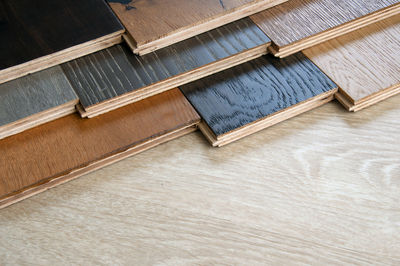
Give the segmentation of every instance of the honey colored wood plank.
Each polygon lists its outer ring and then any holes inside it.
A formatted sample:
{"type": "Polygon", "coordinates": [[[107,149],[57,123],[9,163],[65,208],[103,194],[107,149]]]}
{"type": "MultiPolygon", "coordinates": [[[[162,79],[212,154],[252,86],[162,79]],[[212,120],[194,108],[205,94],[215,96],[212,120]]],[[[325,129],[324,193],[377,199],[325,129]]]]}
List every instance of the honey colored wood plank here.
{"type": "Polygon", "coordinates": [[[151,1],[143,0],[107,0],[112,8],[128,31],[123,35],[135,53],[143,55],[192,37],[248,16],[276,5],[288,1],[286,0],[201,0],[155,0],[151,1]]]}
{"type": "Polygon", "coordinates": [[[76,113],[2,140],[0,142],[1,157],[0,164],[0,207],[3,207],[56,185],[65,182],[83,174],[143,150],[180,135],[194,130],[194,125],[198,123],[200,118],[179,90],[175,89],[125,107],[118,110],[93,119],[81,119],[76,113]]]}
{"type": "Polygon", "coordinates": [[[333,99],[333,95],[338,87],[310,61],[300,53],[284,59],[277,59],[270,55],[267,55],[225,71],[183,86],[181,90],[198,112],[204,121],[200,128],[210,142],[215,146],[220,146],[224,145],[272,125],[316,107],[333,99]]]}
{"type": "Polygon", "coordinates": [[[79,100],[71,85],[60,67],[56,66],[3,84],[0,84],[0,139],[9,136],[50,121],[75,112],[75,106],[79,100]]]}
{"type": "Polygon", "coordinates": [[[251,16],[251,19],[272,39],[272,44],[270,50],[275,56],[284,57],[310,47],[350,32],[400,13],[400,1],[396,0],[384,0],[380,1],[366,0],[351,0],[347,1],[341,0],[323,0],[319,1],[309,0],[292,0],[283,4],[251,16]]]}
{"type": "Polygon", "coordinates": [[[135,56],[126,45],[118,45],[91,55],[66,63],[62,67],[80,98],[81,104],[80,112],[83,117],[92,117],[173,88],[250,60],[267,53],[267,48],[269,44],[269,40],[266,36],[251,20],[247,18],[227,25],[143,56],[135,56]]]}
{"type": "Polygon", "coordinates": [[[121,36],[124,30],[122,26],[107,4],[102,0],[93,0],[81,1],[77,0],[63,1],[41,0],[37,1],[25,0],[2,0],[0,4],[0,35],[3,39],[0,43],[0,84],[8,81],[73,59],[99,50],[121,42],[121,36]]]}
{"type": "Polygon", "coordinates": [[[305,50],[304,53],[320,68],[331,78],[334,80],[339,87],[338,99],[349,111],[356,111],[362,109],[396,94],[400,92],[400,15],[398,15],[335,39],[305,50]]]}

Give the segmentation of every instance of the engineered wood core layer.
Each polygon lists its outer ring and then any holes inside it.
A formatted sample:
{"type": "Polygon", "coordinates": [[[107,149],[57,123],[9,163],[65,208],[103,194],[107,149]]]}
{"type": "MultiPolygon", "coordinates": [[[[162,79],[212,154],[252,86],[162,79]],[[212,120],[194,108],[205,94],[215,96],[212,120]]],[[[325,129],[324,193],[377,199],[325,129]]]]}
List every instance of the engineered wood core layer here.
{"type": "Polygon", "coordinates": [[[37,1],[27,0],[2,0],[0,4],[0,34],[1,38],[0,47],[0,84],[8,81],[73,59],[99,50],[121,42],[121,36],[124,30],[122,26],[107,4],[102,0],[87,0],[83,1],[77,0],[64,1],[42,0],[37,1]]]}
{"type": "Polygon", "coordinates": [[[96,53],[75,60],[61,65],[73,86],[79,96],[81,105],[79,109],[83,117],[92,117],[173,88],[261,56],[267,53],[267,49],[270,40],[250,19],[246,18],[162,49],[143,56],[133,55],[126,45],[118,45],[96,53]]]}
{"type": "Polygon", "coordinates": [[[280,5],[269,9],[254,15],[250,18],[272,39],[272,44],[269,49],[275,56],[284,57],[323,42],[350,32],[378,21],[400,13],[400,4],[399,0],[382,0],[378,1],[372,0],[322,0],[318,1],[312,0],[292,0],[280,5]]]}
{"type": "Polygon", "coordinates": [[[381,21],[359,30],[308,49],[303,52],[331,78],[334,80],[339,87],[339,91],[336,96],[341,103],[350,111],[357,111],[383,100],[400,92],[400,14],[391,18],[381,21]]]}
{"type": "Polygon", "coordinates": [[[268,55],[262,57],[211,76],[186,85],[181,87],[181,90],[202,117],[203,121],[200,126],[201,130],[213,146],[222,146],[236,140],[325,103],[333,99],[333,95],[337,90],[337,86],[308,59],[303,54],[299,53],[284,59],[278,59],[268,55]]]}
{"type": "Polygon", "coordinates": [[[57,66],[14,80],[0,84],[0,139],[23,131],[28,129],[75,112],[75,106],[79,100],[68,80],[59,66],[57,66]]]}
{"type": "Polygon", "coordinates": [[[81,119],[76,113],[0,141],[1,158],[0,163],[0,208],[64,182],[136,153],[183,134],[195,130],[195,126],[201,119],[178,89],[175,89],[125,107],[118,110],[93,119],[81,119]]]}
{"type": "Polygon", "coordinates": [[[171,0],[167,1],[163,0],[138,0],[134,1],[128,0],[107,0],[112,8],[126,28],[125,38],[135,53],[141,55],[151,52],[203,33],[258,12],[287,1],[288,0],[171,0]]]}

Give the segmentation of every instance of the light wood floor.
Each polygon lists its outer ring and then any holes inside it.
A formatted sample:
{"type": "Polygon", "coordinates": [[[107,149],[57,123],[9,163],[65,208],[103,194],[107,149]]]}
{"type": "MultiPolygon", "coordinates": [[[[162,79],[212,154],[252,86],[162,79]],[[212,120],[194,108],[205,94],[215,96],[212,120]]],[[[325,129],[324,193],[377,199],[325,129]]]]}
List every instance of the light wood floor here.
{"type": "Polygon", "coordinates": [[[212,148],[198,132],[168,143],[21,202],[0,211],[0,265],[23,265],[34,264],[47,265],[80,264],[165,265],[220,264],[233,265],[278,264],[282,265],[297,264],[349,264],[400,265],[400,95],[357,113],[350,113],[334,102],[219,149],[212,148]]]}

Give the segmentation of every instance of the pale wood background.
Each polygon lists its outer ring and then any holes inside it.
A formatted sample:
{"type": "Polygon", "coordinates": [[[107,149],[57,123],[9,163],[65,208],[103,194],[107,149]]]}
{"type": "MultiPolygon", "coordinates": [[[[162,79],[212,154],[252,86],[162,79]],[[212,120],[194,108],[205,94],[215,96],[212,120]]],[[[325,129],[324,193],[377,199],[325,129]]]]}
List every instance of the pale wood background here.
{"type": "Polygon", "coordinates": [[[238,264],[245,265],[268,264],[349,264],[400,265],[400,95],[358,113],[348,113],[336,101],[220,149],[210,147],[200,133],[194,133],[70,182],[0,211],[0,265],[18,265],[38,264],[42,265],[93,264],[147,265],[238,264]]]}

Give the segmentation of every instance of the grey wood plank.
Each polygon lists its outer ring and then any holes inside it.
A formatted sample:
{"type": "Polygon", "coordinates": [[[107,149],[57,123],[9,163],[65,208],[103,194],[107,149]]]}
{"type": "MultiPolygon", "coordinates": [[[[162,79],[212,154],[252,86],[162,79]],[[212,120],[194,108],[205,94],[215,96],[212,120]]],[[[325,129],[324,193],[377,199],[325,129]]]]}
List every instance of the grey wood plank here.
{"type": "MultiPolygon", "coordinates": [[[[253,48],[268,44],[270,40],[250,19],[246,18],[181,42],[140,57],[133,54],[126,44],[118,45],[96,53],[66,63],[61,66],[79,96],[82,105],[86,110],[91,107],[102,103],[113,98],[125,95],[136,91],[145,93],[147,89],[163,80],[163,90],[170,89],[183,84],[199,75],[198,71],[178,81],[176,78],[195,69],[203,71],[203,76],[219,70],[213,64],[225,59],[236,56],[240,56],[241,53],[253,48]]],[[[259,57],[266,52],[266,48],[260,50],[259,57]]]]}
{"type": "MultiPolygon", "coordinates": [[[[0,134],[2,127],[8,126],[8,125],[41,113],[58,107],[65,104],[71,103],[71,106],[75,105],[78,101],[78,97],[74,91],[70,83],[59,66],[56,66],[27,76],[4,83],[0,85],[0,134]]],[[[43,119],[42,117],[38,117],[38,119],[43,119]]]]}
{"type": "Polygon", "coordinates": [[[180,87],[181,90],[198,112],[208,126],[217,137],[248,125],[258,120],[305,101],[311,98],[337,88],[335,84],[308,59],[301,52],[284,59],[277,59],[270,54],[246,63],[180,87]]]}

